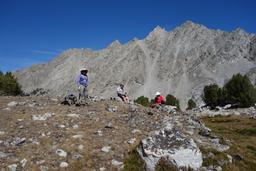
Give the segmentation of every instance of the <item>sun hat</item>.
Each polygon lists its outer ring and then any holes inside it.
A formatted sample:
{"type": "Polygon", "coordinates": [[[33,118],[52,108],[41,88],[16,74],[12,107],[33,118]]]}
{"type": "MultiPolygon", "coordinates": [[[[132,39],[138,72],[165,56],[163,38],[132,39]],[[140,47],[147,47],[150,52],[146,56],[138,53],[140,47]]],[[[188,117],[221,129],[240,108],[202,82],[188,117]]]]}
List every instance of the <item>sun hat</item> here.
{"type": "Polygon", "coordinates": [[[160,92],[156,92],[156,96],[162,94],[160,92]]]}

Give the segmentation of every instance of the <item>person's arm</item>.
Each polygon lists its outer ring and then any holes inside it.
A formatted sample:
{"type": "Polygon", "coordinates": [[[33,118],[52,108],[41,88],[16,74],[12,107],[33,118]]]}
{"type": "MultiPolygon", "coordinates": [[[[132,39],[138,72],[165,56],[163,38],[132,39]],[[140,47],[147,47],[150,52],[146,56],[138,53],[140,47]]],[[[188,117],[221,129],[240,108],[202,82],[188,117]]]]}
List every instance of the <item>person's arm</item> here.
{"type": "Polygon", "coordinates": [[[88,85],[88,76],[85,76],[85,81],[84,79],[85,83],[86,88],[88,85]]]}

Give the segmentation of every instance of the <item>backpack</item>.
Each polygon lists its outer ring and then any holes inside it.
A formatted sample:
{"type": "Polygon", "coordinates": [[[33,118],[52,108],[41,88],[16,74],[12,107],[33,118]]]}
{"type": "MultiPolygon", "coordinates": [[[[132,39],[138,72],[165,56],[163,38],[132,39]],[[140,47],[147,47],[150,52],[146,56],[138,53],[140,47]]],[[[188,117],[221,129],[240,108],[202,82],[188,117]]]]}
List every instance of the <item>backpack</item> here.
{"type": "Polygon", "coordinates": [[[61,104],[68,105],[76,104],[77,100],[77,98],[74,94],[70,94],[64,97],[64,101],[62,102],[61,103],[61,104]]]}

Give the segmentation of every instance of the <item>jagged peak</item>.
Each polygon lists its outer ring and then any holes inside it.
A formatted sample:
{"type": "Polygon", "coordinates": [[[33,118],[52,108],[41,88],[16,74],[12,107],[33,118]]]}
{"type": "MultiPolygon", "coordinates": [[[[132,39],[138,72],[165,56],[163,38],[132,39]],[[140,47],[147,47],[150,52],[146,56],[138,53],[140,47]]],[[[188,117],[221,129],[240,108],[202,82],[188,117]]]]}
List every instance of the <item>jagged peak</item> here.
{"type": "Polygon", "coordinates": [[[82,48],[83,52],[84,51],[92,52],[94,50],[90,48],[82,48]]]}
{"type": "Polygon", "coordinates": [[[93,50],[89,48],[69,48],[65,50],[60,54],[67,54],[74,53],[78,53],[83,51],[84,52],[93,52],[93,50]]]}
{"type": "Polygon", "coordinates": [[[199,24],[192,22],[194,21],[189,20],[185,21],[182,25],[186,25],[191,26],[199,25],[199,24]]]}
{"type": "Polygon", "coordinates": [[[154,34],[165,33],[166,32],[165,28],[160,27],[162,26],[157,25],[150,33],[150,34],[154,34]]]}
{"type": "Polygon", "coordinates": [[[189,20],[185,21],[180,27],[177,28],[190,29],[196,29],[201,28],[208,29],[206,27],[200,24],[192,22],[191,20],[189,20]]]}
{"type": "Polygon", "coordinates": [[[152,37],[164,35],[166,33],[168,33],[166,30],[158,25],[148,34],[148,37],[147,35],[146,39],[150,39],[152,37]]]}
{"type": "Polygon", "coordinates": [[[153,32],[164,31],[165,31],[165,29],[158,25],[153,29],[153,32]]]}
{"type": "Polygon", "coordinates": [[[241,28],[237,28],[231,32],[241,34],[246,34],[246,32],[241,28]]]}
{"type": "Polygon", "coordinates": [[[116,40],[111,43],[110,44],[108,47],[108,48],[115,47],[122,45],[119,41],[120,40],[116,40]]]}
{"type": "Polygon", "coordinates": [[[137,41],[140,40],[136,37],[135,37],[131,40],[133,41],[137,41]]]}

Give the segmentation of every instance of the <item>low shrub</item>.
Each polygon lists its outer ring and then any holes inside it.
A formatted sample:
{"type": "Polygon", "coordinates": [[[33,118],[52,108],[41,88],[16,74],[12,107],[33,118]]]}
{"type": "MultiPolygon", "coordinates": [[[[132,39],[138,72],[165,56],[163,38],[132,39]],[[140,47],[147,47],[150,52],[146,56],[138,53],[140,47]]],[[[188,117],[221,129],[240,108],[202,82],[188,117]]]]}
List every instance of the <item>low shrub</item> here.
{"type": "Polygon", "coordinates": [[[219,104],[221,97],[221,93],[222,95],[221,91],[222,91],[217,84],[211,84],[206,86],[205,85],[202,96],[203,101],[207,104],[205,105],[212,107],[210,108],[214,108],[219,104]]]}
{"type": "Polygon", "coordinates": [[[166,101],[165,104],[168,105],[175,106],[179,109],[180,109],[179,100],[174,96],[170,94],[169,93],[166,97],[166,101]]]}
{"type": "Polygon", "coordinates": [[[140,171],[144,170],[144,162],[139,155],[136,149],[136,148],[134,149],[128,153],[129,154],[125,157],[124,164],[124,169],[122,170],[127,171],[140,171]]]}
{"type": "Polygon", "coordinates": [[[190,109],[196,108],[196,104],[194,100],[193,99],[189,99],[188,102],[187,106],[188,104],[187,109],[188,110],[192,110],[190,109]]]}
{"type": "Polygon", "coordinates": [[[141,96],[137,98],[134,102],[142,105],[146,107],[148,107],[150,105],[149,98],[148,98],[144,96],[141,96]]]}

